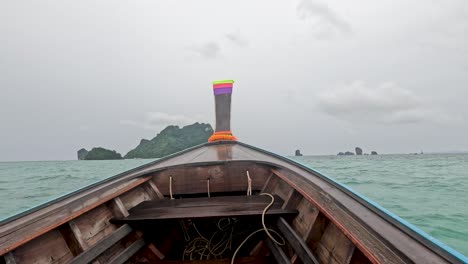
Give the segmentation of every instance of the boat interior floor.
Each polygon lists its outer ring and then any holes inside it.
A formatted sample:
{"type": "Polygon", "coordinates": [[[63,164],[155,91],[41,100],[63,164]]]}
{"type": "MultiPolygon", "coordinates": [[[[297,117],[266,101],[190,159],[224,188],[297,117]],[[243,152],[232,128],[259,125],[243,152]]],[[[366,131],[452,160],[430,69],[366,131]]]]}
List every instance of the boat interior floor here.
{"type": "Polygon", "coordinates": [[[257,195],[246,196],[244,192],[242,196],[189,197],[183,198],[145,201],[136,206],[120,217],[115,217],[110,221],[120,227],[100,242],[75,257],[72,263],[89,263],[118,242],[125,244],[125,250],[111,259],[110,263],[230,263],[234,254],[236,263],[291,263],[291,259],[297,259],[296,263],[319,263],[306,245],[289,224],[299,212],[295,209],[283,209],[284,202],[279,196],[257,195]]]}

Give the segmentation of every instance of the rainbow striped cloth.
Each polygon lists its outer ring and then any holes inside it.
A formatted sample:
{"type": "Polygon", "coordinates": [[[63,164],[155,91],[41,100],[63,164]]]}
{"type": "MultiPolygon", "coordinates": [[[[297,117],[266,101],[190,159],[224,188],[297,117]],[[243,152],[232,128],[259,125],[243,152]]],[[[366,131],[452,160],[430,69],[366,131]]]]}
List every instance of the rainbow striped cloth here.
{"type": "Polygon", "coordinates": [[[213,87],[214,95],[229,94],[233,93],[232,92],[233,85],[234,81],[232,80],[219,80],[213,82],[213,87]]]}

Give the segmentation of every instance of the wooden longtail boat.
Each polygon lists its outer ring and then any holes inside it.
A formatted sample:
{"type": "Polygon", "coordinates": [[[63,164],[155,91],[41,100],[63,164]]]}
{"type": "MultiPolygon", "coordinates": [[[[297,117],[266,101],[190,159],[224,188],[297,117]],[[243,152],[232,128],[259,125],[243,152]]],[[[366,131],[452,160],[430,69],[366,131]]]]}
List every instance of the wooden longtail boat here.
{"type": "Polygon", "coordinates": [[[214,85],[216,108],[216,131],[208,143],[188,149],[96,183],[0,222],[0,263],[221,263],[230,263],[235,254],[234,263],[436,263],[467,263],[467,258],[446,246],[369,200],[330,178],[297,162],[234,140],[230,130],[230,107],[232,83],[224,81],[214,85]]]}

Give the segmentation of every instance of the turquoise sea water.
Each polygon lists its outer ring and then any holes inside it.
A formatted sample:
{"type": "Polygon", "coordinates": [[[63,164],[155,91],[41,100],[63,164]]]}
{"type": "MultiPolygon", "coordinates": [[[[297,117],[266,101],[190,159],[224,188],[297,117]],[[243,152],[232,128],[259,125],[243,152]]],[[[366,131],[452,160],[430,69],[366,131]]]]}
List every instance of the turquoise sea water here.
{"type": "MultiPolygon", "coordinates": [[[[464,254],[468,256],[468,154],[425,154],[423,155],[389,155],[367,156],[315,156],[293,157],[299,161],[343,183],[358,192],[364,195],[438,239],[464,254]]],[[[30,162],[0,162],[0,219],[4,218],[100,180],[146,163],[153,160],[117,160],[115,161],[52,161],[30,162]]]]}

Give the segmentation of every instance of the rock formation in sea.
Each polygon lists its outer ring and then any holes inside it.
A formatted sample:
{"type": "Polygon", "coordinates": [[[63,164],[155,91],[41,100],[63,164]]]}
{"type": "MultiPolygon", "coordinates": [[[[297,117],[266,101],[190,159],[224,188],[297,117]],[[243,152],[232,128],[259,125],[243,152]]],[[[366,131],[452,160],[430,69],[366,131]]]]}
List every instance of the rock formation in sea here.
{"type": "Polygon", "coordinates": [[[126,154],[124,158],[128,159],[135,158],[160,158],[199,144],[206,143],[208,139],[213,133],[213,129],[210,124],[198,123],[198,122],[191,125],[185,126],[181,128],[177,126],[169,126],[162,130],[157,136],[150,140],[142,139],[137,147],[126,154]]]}
{"type": "Polygon", "coordinates": [[[379,154],[375,151],[371,151],[371,155],[377,155],[379,154]]]}
{"type": "Polygon", "coordinates": [[[360,147],[356,147],[355,150],[356,155],[362,155],[363,153],[362,149],[360,147]]]}
{"type": "Polygon", "coordinates": [[[87,154],[84,159],[87,160],[109,160],[122,159],[122,156],[114,150],[109,150],[101,147],[98,147],[94,148],[90,151],[87,154]]]}
{"type": "Polygon", "coordinates": [[[89,152],[85,149],[83,148],[79,150],[78,149],[77,154],[78,160],[84,160],[86,156],[88,153],[89,152]]]}
{"type": "Polygon", "coordinates": [[[340,152],[336,155],[342,156],[340,155],[356,155],[352,152],[348,151],[344,152],[340,152]]]}
{"type": "Polygon", "coordinates": [[[295,156],[303,156],[300,151],[299,149],[295,151],[295,156]]]}

